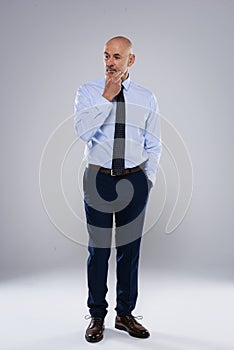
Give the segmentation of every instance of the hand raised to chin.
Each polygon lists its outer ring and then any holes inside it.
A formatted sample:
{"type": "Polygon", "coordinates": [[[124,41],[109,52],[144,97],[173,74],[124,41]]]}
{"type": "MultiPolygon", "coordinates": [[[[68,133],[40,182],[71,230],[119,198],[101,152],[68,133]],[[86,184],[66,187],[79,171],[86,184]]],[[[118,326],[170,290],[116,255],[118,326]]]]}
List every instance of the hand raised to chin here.
{"type": "Polygon", "coordinates": [[[125,76],[123,75],[125,74],[120,71],[116,72],[112,71],[114,72],[107,72],[106,77],[106,81],[104,90],[102,96],[111,102],[116,95],[120,92],[121,88],[122,77],[125,76]]]}

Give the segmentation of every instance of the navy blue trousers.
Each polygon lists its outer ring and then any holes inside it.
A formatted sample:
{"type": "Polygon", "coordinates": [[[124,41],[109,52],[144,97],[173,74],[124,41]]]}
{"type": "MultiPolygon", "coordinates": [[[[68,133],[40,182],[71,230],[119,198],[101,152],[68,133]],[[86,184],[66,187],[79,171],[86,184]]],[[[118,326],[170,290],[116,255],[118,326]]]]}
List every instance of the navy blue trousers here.
{"type": "Polygon", "coordinates": [[[97,171],[92,168],[86,168],[83,179],[84,195],[84,201],[89,239],[89,255],[87,264],[88,282],[88,306],[92,317],[106,317],[108,304],[106,300],[107,289],[108,263],[111,251],[113,226],[115,229],[116,265],[117,283],[116,294],[117,292],[116,311],[118,316],[123,316],[130,313],[135,308],[138,292],[138,272],[140,248],[146,205],[148,199],[149,191],[151,186],[143,170],[121,176],[115,176],[97,171]]]}

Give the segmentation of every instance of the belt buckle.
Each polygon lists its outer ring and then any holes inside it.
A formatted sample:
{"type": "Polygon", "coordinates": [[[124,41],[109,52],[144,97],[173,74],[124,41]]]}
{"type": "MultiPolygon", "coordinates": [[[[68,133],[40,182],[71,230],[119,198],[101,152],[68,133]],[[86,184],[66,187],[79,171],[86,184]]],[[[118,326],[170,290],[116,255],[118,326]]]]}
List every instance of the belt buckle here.
{"type": "Polygon", "coordinates": [[[111,168],[111,176],[117,176],[114,172],[113,168],[112,170],[111,168]]]}

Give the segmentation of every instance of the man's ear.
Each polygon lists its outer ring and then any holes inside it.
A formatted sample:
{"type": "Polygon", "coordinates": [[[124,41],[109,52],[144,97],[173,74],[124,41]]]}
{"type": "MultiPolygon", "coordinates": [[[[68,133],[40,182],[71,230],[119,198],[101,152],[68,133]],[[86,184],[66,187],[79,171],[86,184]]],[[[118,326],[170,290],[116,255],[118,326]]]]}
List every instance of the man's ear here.
{"type": "Polygon", "coordinates": [[[135,55],[134,54],[130,54],[128,63],[128,67],[130,67],[134,64],[135,60],[135,55]]]}

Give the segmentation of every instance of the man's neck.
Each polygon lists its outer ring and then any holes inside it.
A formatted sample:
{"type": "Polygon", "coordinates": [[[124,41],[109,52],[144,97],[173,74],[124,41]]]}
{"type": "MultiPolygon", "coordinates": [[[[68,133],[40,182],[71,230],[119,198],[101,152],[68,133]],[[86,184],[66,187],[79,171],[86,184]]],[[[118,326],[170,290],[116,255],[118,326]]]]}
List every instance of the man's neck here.
{"type": "Polygon", "coordinates": [[[122,81],[125,81],[129,76],[129,72],[127,71],[124,75],[122,79],[122,81]]]}

